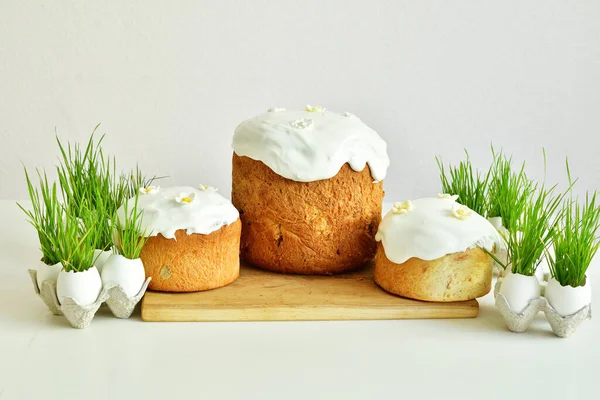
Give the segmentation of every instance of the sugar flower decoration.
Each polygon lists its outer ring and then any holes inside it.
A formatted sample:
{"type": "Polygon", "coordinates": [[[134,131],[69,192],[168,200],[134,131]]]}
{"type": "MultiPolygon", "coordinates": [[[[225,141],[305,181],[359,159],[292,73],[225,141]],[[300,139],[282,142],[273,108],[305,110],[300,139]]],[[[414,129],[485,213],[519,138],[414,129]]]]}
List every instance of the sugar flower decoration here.
{"type": "Polygon", "coordinates": [[[312,119],[304,118],[296,120],[290,122],[290,125],[294,127],[294,128],[305,129],[309,128],[312,125],[313,121],[312,119]]]}
{"type": "Polygon", "coordinates": [[[345,112],[341,114],[342,116],[347,117],[353,119],[360,119],[357,116],[349,112],[345,112]]]}
{"type": "Polygon", "coordinates": [[[275,108],[270,108],[266,111],[271,112],[282,112],[287,110],[285,108],[281,108],[273,107],[275,108]]]}
{"type": "Polygon", "coordinates": [[[444,194],[439,194],[436,196],[440,199],[448,199],[454,201],[456,201],[457,200],[459,196],[457,195],[451,195],[446,193],[444,194]]]}
{"type": "Polygon", "coordinates": [[[471,211],[469,208],[462,205],[460,205],[452,208],[451,213],[452,216],[458,219],[464,219],[471,215],[471,211]]]}
{"type": "Polygon", "coordinates": [[[200,191],[204,191],[215,192],[217,191],[217,189],[207,185],[200,184],[198,188],[200,191]]]}
{"type": "Polygon", "coordinates": [[[413,209],[413,206],[410,200],[407,200],[403,202],[398,202],[394,203],[392,210],[393,213],[402,215],[406,214],[413,209]]]}
{"type": "Polygon", "coordinates": [[[140,187],[138,191],[141,194],[153,194],[157,193],[160,189],[160,187],[158,186],[149,186],[147,187],[140,187]]]}
{"type": "Polygon", "coordinates": [[[326,110],[325,108],[320,106],[316,106],[307,105],[306,104],[305,109],[307,112],[325,112],[326,110]]]}
{"type": "Polygon", "coordinates": [[[194,201],[195,197],[195,193],[180,193],[180,195],[176,197],[175,196],[175,201],[183,205],[188,204],[194,201]]]}

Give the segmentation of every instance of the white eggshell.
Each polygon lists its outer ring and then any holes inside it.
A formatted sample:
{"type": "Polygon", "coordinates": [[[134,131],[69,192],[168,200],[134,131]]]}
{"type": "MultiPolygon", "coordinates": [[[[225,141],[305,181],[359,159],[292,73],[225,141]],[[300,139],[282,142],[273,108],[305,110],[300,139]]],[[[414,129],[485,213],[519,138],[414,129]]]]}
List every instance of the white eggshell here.
{"type": "Polygon", "coordinates": [[[141,259],[129,259],[121,255],[113,254],[108,259],[104,265],[102,272],[102,280],[104,285],[113,284],[120,285],[128,297],[132,297],[138,294],[146,279],[144,267],[141,259]]]}
{"type": "Polygon", "coordinates": [[[112,254],[112,251],[108,250],[102,251],[104,250],[97,249],[95,250],[94,251],[95,265],[99,272],[100,274],[102,271],[103,266],[108,259],[112,254]]]}
{"type": "Polygon", "coordinates": [[[589,277],[586,277],[586,285],[573,288],[570,286],[563,286],[553,278],[550,278],[545,292],[545,296],[549,304],[555,309],[557,313],[564,317],[575,313],[587,305],[591,303],[591,286],[589,277]]]}
{"type": "Polygon", "coordinates": [[[490,217],[486,219],[493,225],[496,230],[500,230],[501,227],[503,227],[502,220],[502,218],[500,217],[490,217]]]}
{"type": "Polygon", "coordinates": [[[526,308],[530,301],[540,297],[541,293],[541,286],[536,276],[527,276],[519,274],[514,274],[510,271],[506,271],[499,292],[504,296],[513,312],[520,313],[526,308]]]}
{"type": "Polygon", "coordinates": [[[535,273],[535,275],[539,282],[541,283],[545,281],[544,276],[544,272],[547,267],[547,264],[545,258],[544,258],[537,267],[535,273]]]}
{"type": "Polygon", "coordinates": [[[102,281],[96,267],[94,267],[82,272],[68,272],[61,270],[58,276],[57,283],[57,294],[59,302],[63,302],[65,297],[71,297],[78,305],[88,305],[93,303],[97,300],[102,288],[102,281]]]}
{"type": "Polygon", "coordinates": [[[57,281],[58,275],[62,268],[62,264],[60,262],[54,265],[47,265],[40,260],[36,269],[37,273],[37,280],[38,288],[41,290],[42,284],[45,280],[52,280],[57,281]]]}

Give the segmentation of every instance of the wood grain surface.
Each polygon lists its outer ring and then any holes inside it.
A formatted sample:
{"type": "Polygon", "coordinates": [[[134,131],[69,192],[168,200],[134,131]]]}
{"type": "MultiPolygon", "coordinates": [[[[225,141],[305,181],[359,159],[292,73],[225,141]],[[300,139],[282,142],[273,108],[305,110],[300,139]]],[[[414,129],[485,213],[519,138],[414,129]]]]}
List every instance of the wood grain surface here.
{"type": "Polygon", "coordinates": [[[177,293],[147,292],[142,303],[142,320],[147,321],[268,321],[301,320],[364,320],[397,319],[458,318],[471,318],[477,316],[479,308],[477,300],[449,303],[426,302],[408,299],[388,294],[376,285],[373,280],[373,265],[368,265],[362,269],[352,273],[330,276],[287,275],[264,271],[243,265],[239,279],[225,287],[207,291],[191,293],[177,293]]]}

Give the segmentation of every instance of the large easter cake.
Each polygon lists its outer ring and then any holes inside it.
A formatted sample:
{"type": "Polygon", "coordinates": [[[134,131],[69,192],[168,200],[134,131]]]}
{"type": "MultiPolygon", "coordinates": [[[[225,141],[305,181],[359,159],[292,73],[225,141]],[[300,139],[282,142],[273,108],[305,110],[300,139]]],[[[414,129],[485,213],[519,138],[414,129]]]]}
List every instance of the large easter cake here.
{"type": "Polygon", "coordinates": [[[383,182],[389,163],[385,143],[374,130],[350,113],[337,113],[318,107],[307,106],[305,110],[287,111],[283,109],[274,109],[243,122],[237,127],[233,140],[232,202],[239,211],[242,224],[241,257],[251,264],[272,271],[303,274],[328,274],[344,272],[356,268],[373,259],[376,251],[375,234],[380,221],[383,195],[383,182]]]}

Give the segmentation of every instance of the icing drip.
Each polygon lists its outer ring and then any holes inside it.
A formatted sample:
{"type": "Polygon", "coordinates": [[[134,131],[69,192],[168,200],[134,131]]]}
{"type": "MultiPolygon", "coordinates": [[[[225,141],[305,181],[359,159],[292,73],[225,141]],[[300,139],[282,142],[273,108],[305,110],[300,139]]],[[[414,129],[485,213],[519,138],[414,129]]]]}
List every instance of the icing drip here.
{"type": "Polygon", "coordinates": [[[264,163],[279,175],[295,181],[306,182],[328,179],[336,175],[344,164],[348,163],[353,170],[361,171],[368,165],[375,182],[383,180],[389,165],[386,143],[375,132],[356,117],[332,112],[323,112],[324,108],[307,106],[313,111],[290,111],[268,112],[243,122],[235,130],[232,146],[237,156],[245,156],[264,163]]]}
{"type": "MultiPolygon", "coordinates": [[[[162,188],[158,191],[151,191],[138,196],[138,209],[142,211],[142,228],[149,232],[151,237],[160,234],[169,239],[175,238],[176,230],[184,229],[188,235],[196,233],[201,234],[210,234],[225,225],[229,225],[239,219],[239,213],[230,202],[211,188],[207,187],[203,190],[184,186],[178,187],[162,188]]],[[[119,219],[124,220],[124,206],[118,210],[119,219]]],[[[131,208],[134,203],[133,198],[127,203],[131,208]]]]}
{"type": "Polygon", "coordinates": [[[382,242],[386,257],[391,261],[397,264],[401,264],[414,257],[424,260],[434,260],[451,253],[462,252],[477,245],[491,252],[495,245],[499,248],[504,246],[502,240],[493,225],[483,217],[464,206],[458,205],[453,197],[442,197],[436,198],[425,198],[403,203],[396,203],[399,207],[395,205],[393,210],[387,213],[380,224],[375,239],[382,242]]]}

